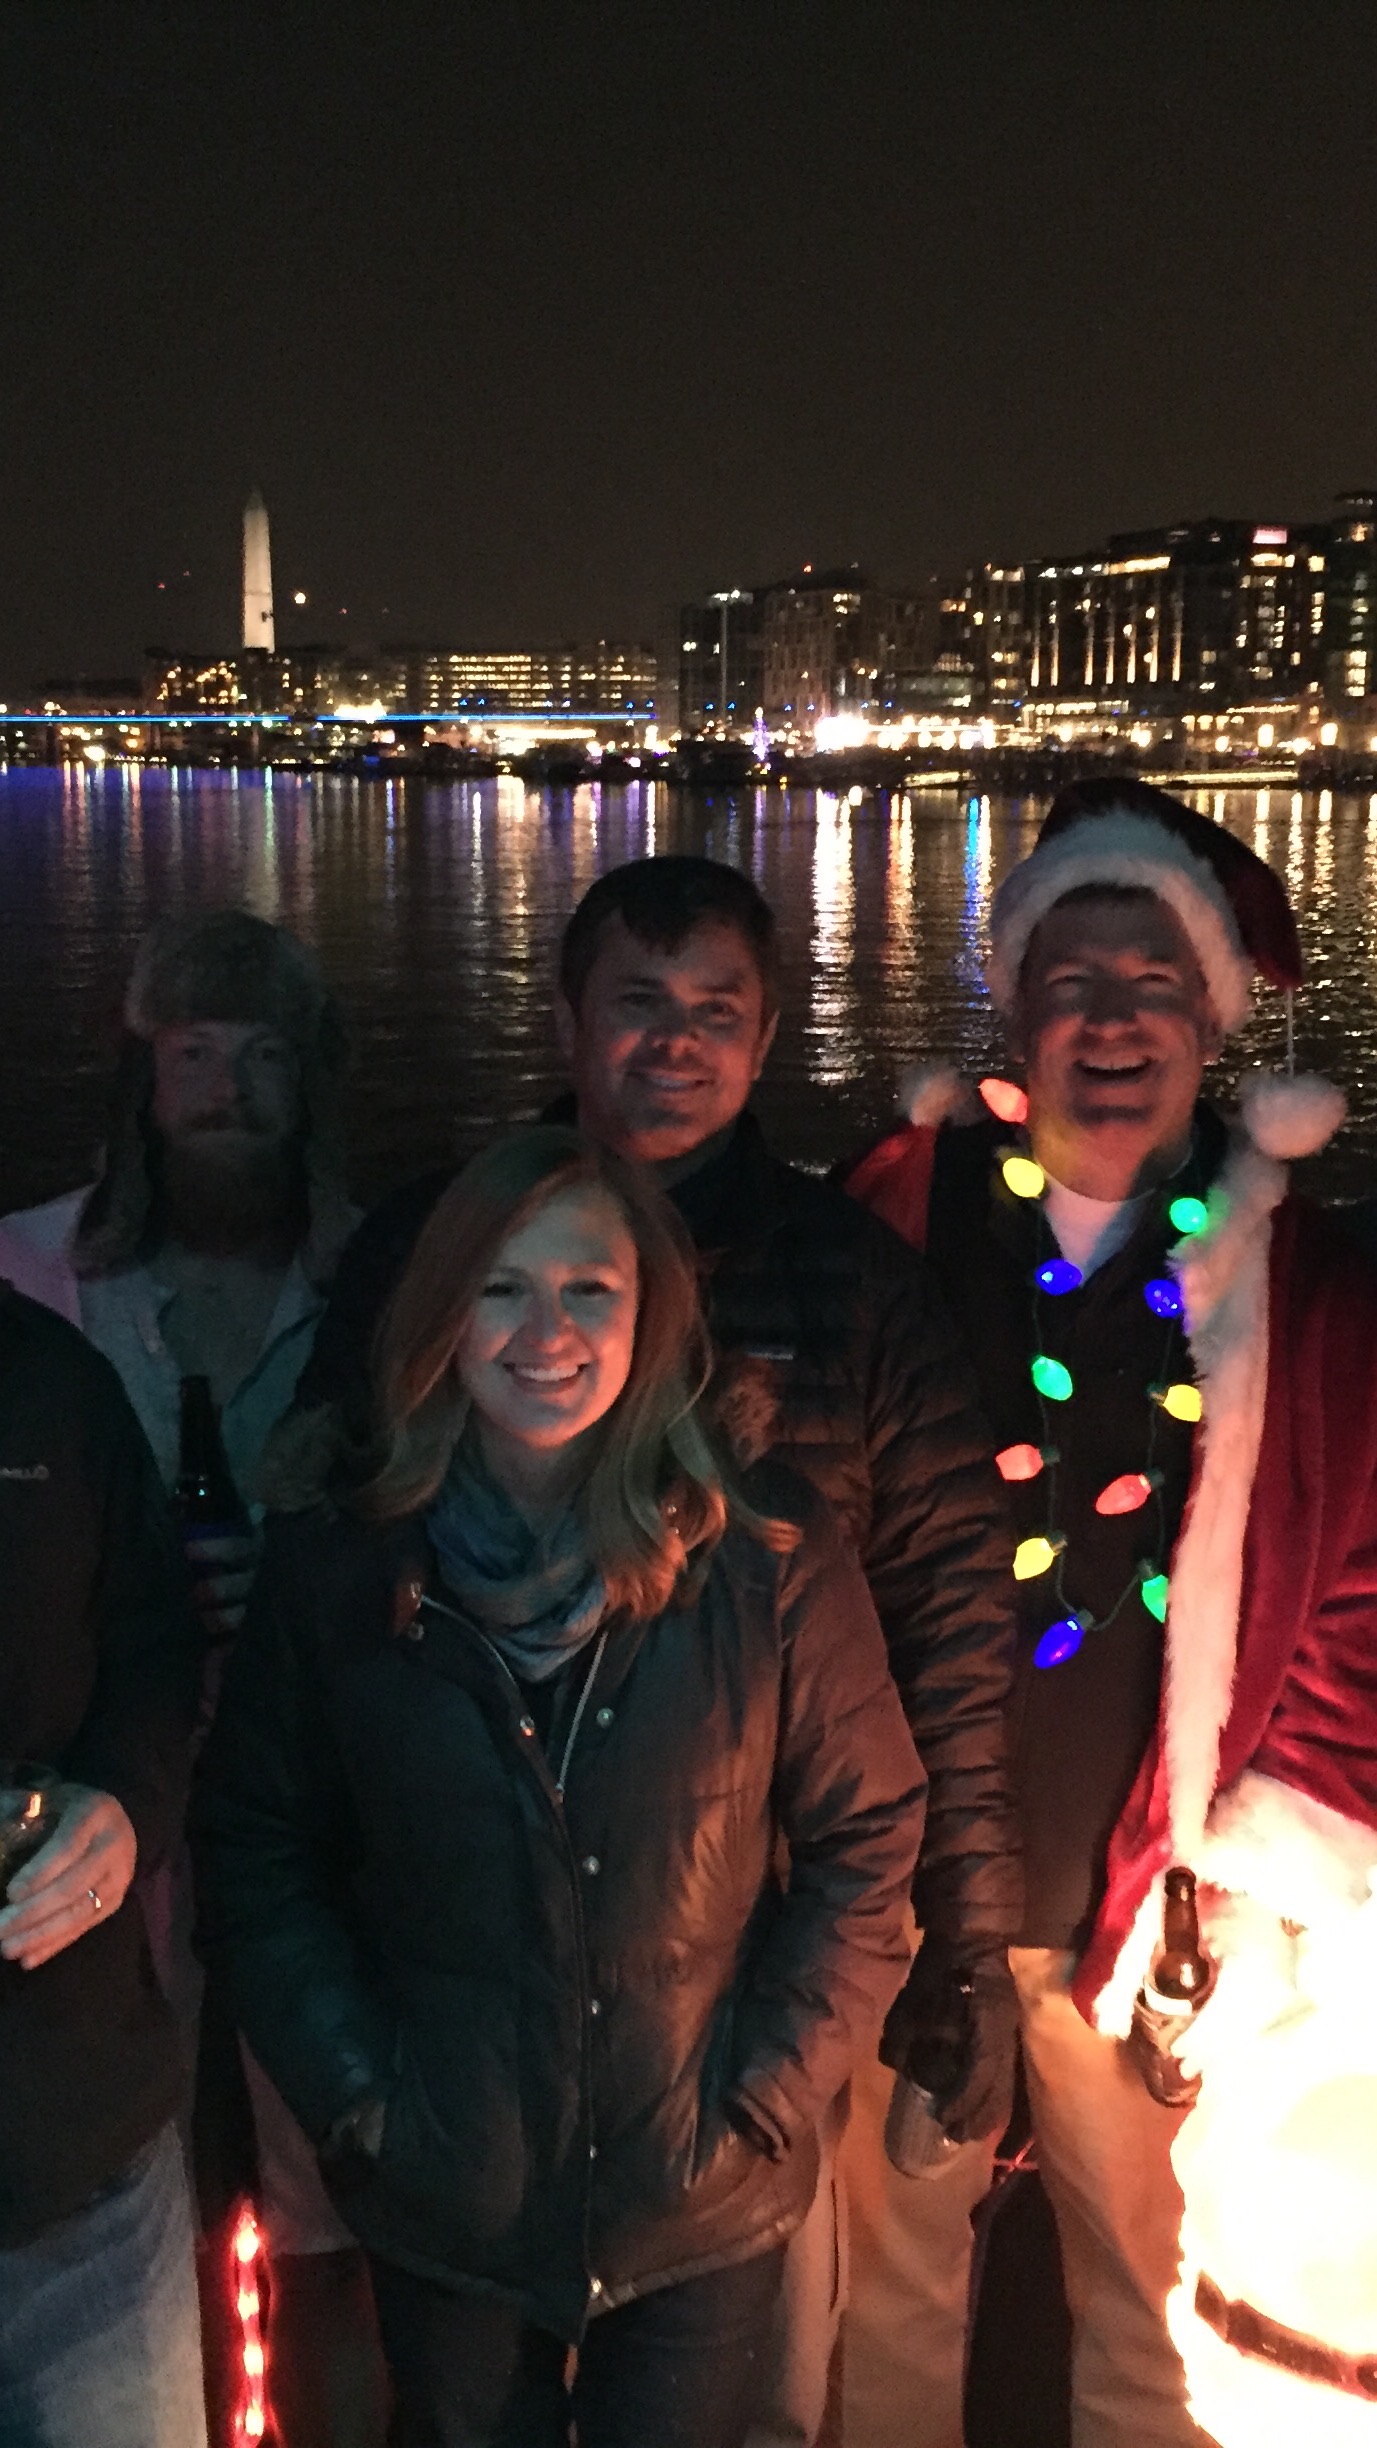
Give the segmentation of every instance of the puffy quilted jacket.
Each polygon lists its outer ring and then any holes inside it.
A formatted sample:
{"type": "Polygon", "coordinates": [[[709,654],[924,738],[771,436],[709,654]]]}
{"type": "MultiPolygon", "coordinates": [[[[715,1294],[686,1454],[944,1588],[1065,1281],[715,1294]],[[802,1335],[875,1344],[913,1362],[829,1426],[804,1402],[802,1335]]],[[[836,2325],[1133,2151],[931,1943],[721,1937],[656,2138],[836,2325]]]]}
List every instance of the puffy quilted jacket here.
{"type": "Polygon", "coordinates": [[[495,2292],[570,2340],[596,2308],[749,2256],[792,2231],[816,2184],[816,2124],[879,2025],[908,1967],[904,1912],[922,1821],[922,1781],[861,1574],[809,1491],[787,1472],[758,1473],[753,1500],[807,1521],[803,1544],[783,1558],[736,1530],[721,1544],[697,1601],[641,1627],[615,1623],[587,1679],[567,1670],[546,1748],[497,1649],[446,1600],[418,1523],[378,1531],[350,1515],[304,1514],[279,1535],[235,1656],[204,1762],[197,1810],[205,1945],[253,2047],[307,2131],[321,2138],[354,2101],[380,2092],[388,2102],[379,2158],[335,2174],[345,2215],[368,2247],[438,2281],[495,2292]],[[744,2139],[724,2110],[739,2101],[767,2149],[744,2139]],[[773,1874],[779,1846],[788,1849],[787,1885],[773,1874]]]}
{"type": "MultiPolygon", "coordinates": [[[[913,1895],[917,1917],[963,1960],[1010,1942],[1021,1924],[1021,1877],[1008,1782],[1006,1716],[1013,1660],[1012,1535],[973,1376],[931,1269],[890,1230],[836,1187],[773,1157],[753,1116],[743,1114],[723,1152],[670,1189],[697,1246],[718,1366],[716,1400],[742,1459],[773,1451],[805,1474],[833,1506],[862,1563],[886,1638],[892,1672],[929,1780],[928,1826],[913,1895]]],[[[346,1253],[297,1396],[300,1409],[326,1405],[367,1437],[369,1348],[377,1322],[445,1175],[398,1192],[369,1218],[346,1253]]],[[[573,1119],[572,1102],[549,1118],[573,1119]]]]}

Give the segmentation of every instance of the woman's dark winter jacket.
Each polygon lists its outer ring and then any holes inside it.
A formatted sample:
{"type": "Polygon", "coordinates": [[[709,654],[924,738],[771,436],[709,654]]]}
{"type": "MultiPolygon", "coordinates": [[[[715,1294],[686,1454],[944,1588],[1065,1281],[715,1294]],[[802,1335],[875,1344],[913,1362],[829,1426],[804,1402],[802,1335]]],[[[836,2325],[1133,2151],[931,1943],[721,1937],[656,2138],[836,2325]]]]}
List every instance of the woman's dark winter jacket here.
{"type": "Polygon", "coordinates": [[[306,2129],[319,2139],[361,2098],[387,2099],[380,2155],[335,2172],[341,2207],[369,2248],[439,2282],[500,2295],[537,2323],[574,2340],[590,2312],[762,2251],[797,2226],[815,2189],[817,2121],[879,2025],[907,1969],[905,1910],[922,1820],[922,1781],[861,1574],[802,1483],[773,1469],[758,1475],[752,1499],[807,1522],[803,1544],[782,1558],[736,1530],[721,1543],[697,1601],[641,1627],[616,1621],[590,1679],[558,1701],[547,1750],[519,1687],[480,1630],[451,1610],[418,1523],[381,1530],[320,1510],[285,1527],[265,1568],[204,1760],[198,1807],[205,1942],[251,2044],[306,2129]],[[789,1853],[786,1887],[771,1874],[780,1842],[789,1853]]]}
{"type": "MultiPolygon", "coordinates": [[[[1013,1659],[1012,1538],[973,1375],[932,1271],[892,1232],[836,1187],[774,1158],[753,1115],[745,1113],[718,1154],[669,1188],[698,1250],[718,1368],[716,1393],[739,1456],[750,1460],[770,1449],[806,1475],[833,1506],[862,1564],[885,1635],[892,1672],[929,1781],[928,1826],[913,1895],[918,1919],[962,1963],[1002,1949],[1019,1931],[1022,1891],[1006,1759],[1006,1713],[1013,1659]]],[[[445,1177],[437,1176],[395,1195],[366,1222],[347,1252],[297,1396],[298,1407],[336,1406],[356,1437],[367,1437],[370,1339],[445,1177]]],[[[551,1117],[573,1120],[572,1099],[551,1117]]]]}
{"type": "MultiPolygon", "coordinates": [[[[184,1571],[172,1540],[153,1460],[113,1370],[68,1323],[0,1284],[0,1752],[54,1764],[72,1779],[115,1795],[134,1824],[141,1863],[155,1861],[174,1839],[179,1823],[193,1713],[198,1650],[186,1606],[184,1571]]],[[[114,2178],[175,2111],[178,2083],[174,2025],[153,1976],[138,1905],[133,1897],[33,1972],[0,1962],[0,2247],[25,2243],[77,2209],[114,2178]]]]}

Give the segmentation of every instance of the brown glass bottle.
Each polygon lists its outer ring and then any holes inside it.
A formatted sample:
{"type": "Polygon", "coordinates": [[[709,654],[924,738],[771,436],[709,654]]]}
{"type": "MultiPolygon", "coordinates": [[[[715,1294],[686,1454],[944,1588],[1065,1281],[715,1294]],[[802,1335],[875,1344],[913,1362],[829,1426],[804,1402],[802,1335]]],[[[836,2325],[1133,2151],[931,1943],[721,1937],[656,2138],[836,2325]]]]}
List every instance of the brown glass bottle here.
{"type": "Polygon", "coordinates": [[[1173,2051],[1213,1988],[1217,1968],[1201,1941],[1194,1872],[1176,1865],[1167,1871],[1164,1884],[1163,1941],[1135,2003],[1130,2045],[1149,2093],[1162,2105],[1175,2108],[1192,2105],[1199,2092],[1200,2078],[1184,2074],[1173,2051]]]}
{"type": "Polygon", "coordinates": [[[174,1490],[174,1501],[185,1537],[243,1536],[249,1521],[226,1456],[209,1379],[203,1375],[187,1375],[180,1380],[179,1470],[174,1490]]]}

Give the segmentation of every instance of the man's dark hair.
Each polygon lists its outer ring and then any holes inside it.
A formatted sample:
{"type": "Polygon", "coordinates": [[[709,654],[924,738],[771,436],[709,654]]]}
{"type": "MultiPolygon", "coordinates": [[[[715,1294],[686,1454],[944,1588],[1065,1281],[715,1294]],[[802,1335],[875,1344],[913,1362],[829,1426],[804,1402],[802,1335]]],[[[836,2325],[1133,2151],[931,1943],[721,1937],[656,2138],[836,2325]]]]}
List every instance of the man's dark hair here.
{"type": "Polygon", "coordinates": [[[578,904],[564,929],[559,954],[559,985],[565,998],[576,1013],[609,920],[620,917],[628,932],[647,947],[674,952],[701,924],[724,924],[733,928],[745,942],[761,981],[767,1019],[777,1009],[777,940],[774,914],[752,880],[740,870],[710,859],[689,855],[659,855],[620,865],[595,880],[578,904]]]}

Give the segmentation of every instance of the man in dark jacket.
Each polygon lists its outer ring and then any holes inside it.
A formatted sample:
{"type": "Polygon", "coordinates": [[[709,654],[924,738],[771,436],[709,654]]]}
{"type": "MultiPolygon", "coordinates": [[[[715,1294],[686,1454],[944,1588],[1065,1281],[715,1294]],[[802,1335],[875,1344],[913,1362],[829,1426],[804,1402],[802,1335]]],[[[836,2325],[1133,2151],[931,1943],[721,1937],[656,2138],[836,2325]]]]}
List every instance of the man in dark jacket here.
{"type": "Polygon", "coordinates": [[[196,1650],[154,1464],[112,1369],[75,1330],[0,1284],[0,2436],[56,2448],[205,2448],[196,2288],[184,2169],[172,2120],[179,2087],[174,2021],[154,1979],[136,1903],[127,1897],[136,1862],[155,1862],[176,1838],[192,1724],[196,1650]],[[48,1834],[4,1884],[26,1814],[48,1834]]]}
{"type": "MultiPolygon", "coordinates": [[[[927,1830],[913,1893],[924,1969],[896,2010],[908,2046],[921,2026],[962,2031],[960,2056],[940,2103],[948,2136],[974,2145],[922,2199],[931,2263],[940,2274],[932,2317],[959,2334],[965,2305],[949,2288],[946,2264],[969,2256],[969,2211],[987,2181],[991,2146],[1009,2111],[1016,2012],[1005,1952],[1021,1912],[1016,1846],[1006,1784],[1003,1720],[1010,1672],[1009,1545],[1000,1495],[967,1364],[929,1273],[839,1190],[775,1158],[747,1104],[777,1027],[774,917],[752,882],[738,871],[698,857],[653,857],[615,869],[592,885],[571,918],[561,946],[557,1023],[574,1090],[568,1111],[595,1138],[657,1168],[697,1245],[718,1364],[719,1409],[740,1458],[783,1452],[829,1498],[861,1559],[889,1646],[890,1665],[930,1782],[927,1830]]],[[[441,1180],[396,1196],[364,1228],[347,1254],[298,1395],[298,1451],[343,1412],[354,1435],[367,1437],[367,1356],[373,1327],[441,1180]]],[[[788,2330],[778,2395],[754,2447],[816,2438],[840,2299],[831,2179],[790,2255],[788,2330]]],[[[893,2078],[876,2064],[857,2081],[859,2112],[883,2122],[893,2078]]],[[[921,2280],[911,2275],[903,2317],[924,2319],[921,2280]]]]}

